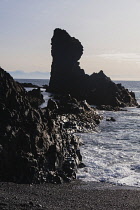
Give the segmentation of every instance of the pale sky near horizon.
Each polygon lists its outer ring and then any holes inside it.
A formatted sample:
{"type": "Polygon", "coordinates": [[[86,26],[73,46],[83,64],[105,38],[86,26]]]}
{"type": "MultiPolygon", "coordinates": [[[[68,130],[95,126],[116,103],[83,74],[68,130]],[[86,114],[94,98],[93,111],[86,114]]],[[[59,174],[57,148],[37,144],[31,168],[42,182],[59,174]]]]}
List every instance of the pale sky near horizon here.
{"type": "Polygon", "coordinates": [[[140,80],[140,4],[140,0],[60,0],[0,0],[0,26],[1,30],[0,37],[0,66],[8,71],[21,70],[28,72],[38,71],[47,72],[51,71],[51,47],[50,43],[54,28],[60,28],[65,29],[70,35],[80,40],[84,48],[84,52],[80,61],[80,65],[88,75],[98,71],[103,70],[105,74],[113,79],[140,80]]]}

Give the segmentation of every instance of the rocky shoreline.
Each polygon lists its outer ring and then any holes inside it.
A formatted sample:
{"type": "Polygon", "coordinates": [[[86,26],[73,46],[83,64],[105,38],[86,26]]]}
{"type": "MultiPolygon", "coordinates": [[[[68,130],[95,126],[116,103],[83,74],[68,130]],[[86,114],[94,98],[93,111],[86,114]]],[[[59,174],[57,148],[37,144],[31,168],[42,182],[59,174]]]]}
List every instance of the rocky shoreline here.
{"type": "Polygon", "coordinates": [[[2,69],[0,69],[0,75],[1,79],[0,84],[0,110],[1,114],[0,119],[0,181],[11,181],[19,183],[40,183],[44,182],[61,183],[64,181],[68,182],[71,180],[76,178],[76,173],[77,167],[82,166],[82,159],[79,148],[80,142],[78,138],[73,133],[76,131],[80,132],[85,130],[87,131],[95,129],[100,120],[100,116],[97,115],[95,109],[91,108],[85,101],[80,102],[68,95],[58,98],[55,100],[49,99],[47,107],[42,109],[38,108],[38,101],[43,100],[39,89],[31,91],[31,93],[25,91],[25,90],[20,84],[15,82],[13,78],[6,72],[2,69]]]}
{"type": "MultiPolygon", "coordinates": [[[[91,104],[98,105],[100,109],[117,110],[126,106],[136,106],[137,104],[134,93],[130,92],[120,84],[116,85],[101,70],[98,74],[94,73],[90,76],[85,74],[79,65],[79,60],[83,52],[83,47],[80,42],[65,31],[57,28],[52,39],[52,54],[53,60],[52,64],[50,84],[45,88],[53,94],[53,99],[49,99],[47,107],[39,108],[39,106],[44,100],[39,88],[27,92],[22,85],[14,80],[7,72],[0,68],[0,156],[0,182],[4,181],[19,183],[42,183],[46,182],[57,183],[69,182],[76,178],[76,172],[78,167],[83,167],[82,158],[80,151],[80,141],[74,132],[87,132],[96,131],[96,126],[100,123],[101,117],[97,114],[96,109],[90,106],[86,101],[91,104]]],[[[27,87],[28,84],[23,85],[27,87]]]]}

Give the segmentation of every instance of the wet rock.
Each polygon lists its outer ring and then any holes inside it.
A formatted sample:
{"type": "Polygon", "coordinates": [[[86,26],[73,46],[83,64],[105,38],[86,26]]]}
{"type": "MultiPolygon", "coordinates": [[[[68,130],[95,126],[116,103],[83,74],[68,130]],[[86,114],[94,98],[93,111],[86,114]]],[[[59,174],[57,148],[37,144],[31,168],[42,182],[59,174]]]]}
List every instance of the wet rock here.
{"type": "Polygon", "coordinates": [[[41,93],[40,88],[37,89],[34,89],[30,91],[27,92],[27,95],[32,106],[36,108],[38,108],[38,106],[39,106],[44,102],[46,101],[43,99],[43,95],[41,93]]]}
{"type": "Polygon", "coordinates": [[[25,87],[26,89],[26,87],[29,88],[39,88],[39,86],[37,85],[35,85],[31,83],[22,83],[16,82],[22,85],[21,86],[25,87]]]}
{"type": "Polygon", "coordinates": [[[60,98],[58,95],[57,99],[50,99],[48,102],[48,104],[47,109],[50,110],[53,115],[51,113],[51,116],[52,118],[59,117],[61,118],[61,128],[67,129],[68,132],[83,132],[94,131],[97,124],[99,124],[102,117],[97,114],[95,108],[90,107],[85,101],[79,101],[71,96],[70,94],[66,95],[62,95],[60,98]]]}
{"type": "Polygon", "coordinates": [[[113,111],[121,111],[121,108],[118,106],[114,107],[109,105],[100,105],[95,107],[99,110],[113,111]]]}
{"type": "Polygon", "coordinates": [[[107,118],[106,121],[110,121],[115,122],[116,121],[114,117],[109,117],[111,118],[107,118]]]}
{"type": "Polygon", "coordinates": [[[90,105],[86,102],[86,100],[82,101],[81,100],[81,105],[85,110],[90,111],[92,109],[90,105]]]}
{"type": "Polygon", "coordinates": [[[76,169],[77,169],[75,161],[72,157],[67,157],[67,160],[66,158],[63,164],[63,171],[66,179],[69,178],[67,179],[71,179],[71,176],[74,180],[76,177],[76,169]]]}
{"type": "Polygon", "coordinates": [[[69,121],[68,121],[64,123],[63,128],[67,128],[67,129],[71,128],[72,129],[76,129],[77,126],[75,122],[69,121]]]}
{"type": "Polygon", "coordinates": [[[87,166],[84,164],[84,163],[80,163],[78,166],[78,168],[83,168],[87,166]]]}
{"type": "Polygon", "coordinates": [[[58,105],[56,101],[52,99],[49,99],[48,102],[47,108],[50,110],[54,111],[58,109],[58,105]]]}
{"type": "Polygon", "coordinates": [[[52,49],[51,53],[53,58],[51,69],[51,76],[49,85],[50,91],[57,93],[66,94],[71,94],[71,96],[79,100],[86,100],[89,104],[111,106],[112,108],[116,107],[135,106],[138,104],[135,98],[135,94],[133,92],[129,92],[127,88],[126,90],[121,84],[115,84],[110,78],[106,76],[102,70],[98,73],[94,73],[90,76],[85,74],[84,70],[80,68],[79,61],[83,53],[83,47],[79,40],[75,38],[70,36],[65,30],[59,29],[55,29],[54,34],[51,41],[52,49]]]}
{"type": "Polygon", "coordinates": [[[45,92],[50,92],[50,90],[49,85],[43,85],[43,88],[47,91],[45,92]]]}

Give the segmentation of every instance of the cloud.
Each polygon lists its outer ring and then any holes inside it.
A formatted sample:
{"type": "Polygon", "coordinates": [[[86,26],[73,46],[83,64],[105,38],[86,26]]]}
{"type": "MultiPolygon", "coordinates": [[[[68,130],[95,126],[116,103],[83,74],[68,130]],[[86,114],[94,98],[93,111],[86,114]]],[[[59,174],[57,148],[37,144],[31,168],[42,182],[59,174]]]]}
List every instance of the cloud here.
{"type": "Polygon", "coordinates": [[[139,63],[140,63],[140,53],[104,53],[106,54],[101,54],[97,56],[105,59],[120,61],[118,62],[125,61],[139,63]]]}

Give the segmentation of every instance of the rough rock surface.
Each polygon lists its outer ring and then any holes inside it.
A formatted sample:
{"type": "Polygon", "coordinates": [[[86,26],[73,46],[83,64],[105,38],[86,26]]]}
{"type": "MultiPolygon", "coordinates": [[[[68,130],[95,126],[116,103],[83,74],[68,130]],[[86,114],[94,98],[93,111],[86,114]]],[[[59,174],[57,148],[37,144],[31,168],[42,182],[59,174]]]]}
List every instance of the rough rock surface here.
{"type": "Polygon", "coordinates": [[[27,92],[27,95],[32,106],[34,106],[36,108],[44,102],[46,101],[43,99],[43,94],[42,96],[40,88],[36,88],[38,89],[34,89],[32,90],[27,92]]]}
{"type": "MultiPolygon", "coordinates": [[[[69,119],[67,116],[67,110],[63,110],[62,102],[57,102],[50,100],[47,107],[43,109],[36,108],[30,103],[28,95],[24,88],[20,84],[15,82],[12,77],[1,68],[0,69],[0,181],[12,181],[20,183],[30,183],[51,182],[55,182],[59,183],[63,180],[68,181],[75,177],[76,168],[82,161],[79,148],[79,139],[72,134],[70,127],[68,127],[69,119]]],[[[80,105],[78,110],[77,100],[71,99],[73,102],[73,108],[71,108],[71,116],[76,119],[81,116],[80,110],[83,109],[88,117],[84,119],[85,126],[90,118],[94,125],[96,124],[95,119],[100,117],[89,118],[89,113],[95,115],[94,111],[88,110],[88,105],[83,102],[82,109],[80,105]]]]}
{"type": "Polygon", "coordinates": [[[29,87],[32,88],[39,88],[39,86],[37,85],[35,85],[31,83],[20,83],[22,86],[26,88],[26,87],[29,88],[29,87]]]}
{"type": "Polygon", "coordinates": [[[100,105],[109,105],[114,107],[119,106],[119,107],[128,106],[133,106],[137,105],[134,93],[130,92],[126,89],[120,84],[116,84],[108,77],[101,71],[98,73],[94,73],[90,76],[85,74],[84,70],[80,68],[78,60],[79,60],[83,53],[83,48],[82,44],[78,40],[71,36],[64,30],[59,29],[55,29],[51,44],[52,44],[52,49],[51,53],[53,58],[51,70],[51,75],[49,87],[50,87],[50,91],[60,93],[69,93],[78,99],[85,99],[89,104],[100,105]]]}

